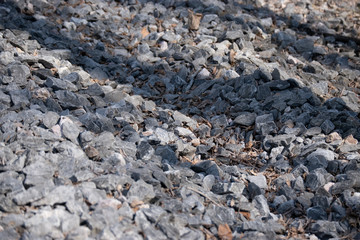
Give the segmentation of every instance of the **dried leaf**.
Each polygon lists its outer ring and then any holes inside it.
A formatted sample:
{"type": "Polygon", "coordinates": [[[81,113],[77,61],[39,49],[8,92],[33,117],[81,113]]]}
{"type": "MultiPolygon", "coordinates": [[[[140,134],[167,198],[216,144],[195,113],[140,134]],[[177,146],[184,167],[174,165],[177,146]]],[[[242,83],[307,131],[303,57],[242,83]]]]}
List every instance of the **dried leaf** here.
{"type": "Polygon", "coordinates": [[[253,146],[253,142],[251,141],[250,141],[246,143],[245,147],[247,148],[251,148],[253,146]]]}
{"type": "Polygon", "coordinates": [[[229,226],[227,225],[229,224],[220,224],[218,228],[218,234],[220,239],[225,240],[232,240],[232,232],[229,226]]]}
{"type": "Polygon", "coordinates": [[[248,220],[250,220],[251,217],[249,212],[241,211],[239,212],[248,220]]]}
{"type": "Polygon", "coordinates": [[[202,16],[202,14],[198,13],[194,13],[193,11],[189,10],[188,13],[189,11],[188,21],[189,29],[192,30],[197,31],[199,28],[200,23],[202,16]]]}
{"type": "Polygon", "coordinates": [[[148,35],[150,34],[147,28],[148,27],[143,27],[141,31],[142,38],[144,38],[148,35]]]}
{"type": "Polygon", "coordinates": [[[231,64],[234,64],[235,62],[235,58],[236,52],[232,49],[231,48],[229,55],[229,60],[231,64]]]}

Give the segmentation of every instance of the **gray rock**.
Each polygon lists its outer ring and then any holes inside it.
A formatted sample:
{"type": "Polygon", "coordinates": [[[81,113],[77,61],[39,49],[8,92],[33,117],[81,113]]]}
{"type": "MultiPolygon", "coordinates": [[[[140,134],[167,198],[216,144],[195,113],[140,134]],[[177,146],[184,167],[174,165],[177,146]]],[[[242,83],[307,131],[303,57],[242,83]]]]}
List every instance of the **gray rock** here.
{"type": "Polygon", "coordinates": [[[308,52],[312,52],[314,48],[314,40],[308,37],[306,38],[297,40],[294,45],[295,49],[300,53],[308,52]]]}
{"type": "Polygon", "coordinates": [[[25,205],[29,203],[31,203],[40,199],[44,197],[53,187],[54,186],[48,186],[44,185],[46,186],[38,186],[32,187],[28,189],[18,193],[13,196],[13,201],[19,206],[25,205]]]}
{"type": "Polygon", "coordinates": [[[104,199],[106,199],[106,192],[103,190],[96,189],[95,186],[95,184],[91,182],[88,182],[94,184],[94,185],[89,185],[88,183],[89,186],[84,185],[80,187],[80,190],[82,194],[84,199],[90,204],[93,205],[99,202],[104,199]]]}
{"type": "Polygon", "coordinates": [[[108,118],[99,114],[86,113],[79,117],[79,120],[85,125],[88,130],[93,132],[95,133],[99,133],[105,131],[113,132],[116,130],[115,129],[111,120],[108,118]]]}
{"type": "Polygon", "coordinates": [[[91,181],[95,183],[95,184],[98,189],[103,189],[107,192],[109,192],[117,190],[119,186],[126,186],[127,184],[131,184],[134,182],[133,181],[129,176],[123,175],[121,176],[113,174],[107,174],[107,175],[95,177],[96,178],[91,179],[91,181]]]}
{"type": "Polygon", "coordinates": [[[20,192],[24,190],[25,190],[22,183],[23,179],[20,178],[23,178],[16,173],[17,172],[8,171],[0,174],[0,193],[2,194],[6,194],[20,192]]]}
{"type": "Polygon", "coordinates": [[[208,216],[214,224],[218,225],[223,224],[227,224],[232,225],[235,220],[235,213],[234,209],[231,208],[227,208],[219,206],[214,206],[216,205],[211,204],[206,210],[204,217],[208,216]]]}
{"type": "Polygon", "coordinates": [[[296,39],[295,33],[292,30],[288,29],[286,30],[288,31],[279,31],[274,33],[271,38],[275,41],[279,43],[280,44],[280,48],[284,48],[295,43],[296,39]]]}
{"type": "Polygon", "coordinates": [[[62,131],[63,136],[75,143],[79,142],[77,140],[77,139],[79,135],[80,131],[79,127],[69,118],[65,117],[61,117],[60,120],[59,124],[61,128],[61,133],[62,131]]]}
{"type": "Polygon", "coordinates": [[[153,174],[152,174],[154,178],[161,182],[162,186],[166,188],[171,189],[173,188],[173,184],[172,183],[162,171],[154,171],[153,174]]]}
{"type": "Polygon", "coordinates": [[[307,209],[306,212],[307,217],[316,220],[326,220],[328,217],[326,212],[323,208],[319,206],[315,206],[307,209]]]}
{"type": "Polygon", "coordinates": [[[323,238],[337,238],[340,236],[337,234],[341,234],[345,232],[345,229],[337,222],[328,221],[324,220],[317,220],[316,222],[312,224],[310,228],[310,232],[316,234],[320,239],[323,238]]]}
{"type": "Polygon", "coordinates": [[[59,104],[64,108],[70,108],[70,109],[83,107],[84,106],[91,106],[91,103],[83,96],[79,94],[77,94],[67,90],[59,90],[55,92],[56,95],[59,100],[59,104]]]}
{"type": "Polygon", "coordinates": [[[315,170],[308,175],[306,176],[305,185],[305,186],[309,188],[313,191],[316,191],[319,187],[323,186],[326,182],[325,183],[325,178],[323,174],[319,171],[318,172],[316,168],[315,170]]]}
{"type": "Polygon", "coordinates": [[[355,93],[350,91],[347,91],[344,95],[346,96],[342,96],[340,102],[341,100],[341,104],[345,105],[346,107],[355,112],[359,112],[360,110],[357,97],[355,93]]]}
{"type": "Polygon", "coordinates": [[[284,90],[290,87],[291,87],[291,80],[274,80],[265,84],[267,86],[272,90],[284,90]]]}
{"type": "Polygon", "coordinates": [[[270,211],[266,198],[262,195],[257,195],[259,196],[255,196],[253,200],[254,206],[259,212],[262,217],[268,217],[270,213],[270,211]]]}
{"type": "Polygon", "coordinates": [[[213,175],[208,175],[203,178],[203,182],[202,184],[205,190],[210,191],[215,183],[215,176],[213,175]]]}
{"type": "Polygon", "coordinates": [[[255,113],[243,112],[244,113],[240,113],[234,120],[235,123],[238,124],[245,126],[250,126],[254,124],[255,123],[256,115],[255,113]]]}
{"type": "Polygon", "coordinates": [[[45,113],[43,120],[43,124],[49,129],[50,129],[55,125],[56,125],[60,117],[57,113],[52,111],[49,111],[45,113]]]}
{"type": "Polygon", "coordinates": [[[335,125],[329,120],[327,119],[320,125],[322,126],[320,126],[322,130],[325,134],[329,134],[330,133],[335,129],[335,125]]]}
{"type": "Polygon", "coordinates": [[[152,185],[148,184],[141,179],[132,184],[127,194],[127,198],[130,200],[131,199],[136,199],[140,200],[144,202],[148,202],[154,198],[155,196],[154,190],[152,185]]]}
{"type": "MultiPolygon", "coordinates": [[[[11,101],[10,96],[4,93],[4,92],[0,90],[0,103],[4,104],[2,105],[9,105],[11,101]]],[[[4,107],[5,110],[5,106],[4,107]]]]}
{"type": "Polygon", "coordinates": [[[75,228],[68,233],[65,239],[68,240],[78,240],[87,239],[89,237],[91,230],[88,228],[84,226],[80,226],[76,228],[75,228]]]}
{"type": "Polygon", "coordinates": [[[104,93],[105,95],[103,88],[98,84],[97,83],[90,85],[85,91],[85,93],[91,96],[104,96],[104,93]]]}
{"type": "Polygon", "coordinates": [[[30,164],[23,169],[23,171],[26,175],[25,182],[23,182],[27,185],[31,186],[42,185],[42,184],[47,182],[51,179],[54,174],[55,170],[54,166],[49,162],[41,159],[39,159],[35,162],[30,164]]]}
{"type": "Polygon", "coordinates": [[[54,91],[59,90],[64,90],[77,91],[78,89],[76,86],[69,81],[68,80],[64,80],[52,77],[48,77],[45,82],[45,85],[48,87],[53,89],[54,91]]]}
{"type": "Polygon", "coordinates": [[[162,158],[162,162],[167,163],[171,165],[173,165],[177,164],[178,160],[178,159],[175,153],[172,148],[168,145],[164,145],[166,146],[160,146],[156,148],[155,153],[157,155],[161,157],[162,158]]]}
{"type": "Polygon", "coordinates": [[[12,103],[16,106],[21,106],[25,107],[25,106],[29,105],[30,101],[29,102],[30,97],[30,93],[27,89],[24,89],[20,90],[13,90],[9,92],[9,94],[11,98],[12,103]]]}
{"type": "Polygon", "coordinates": [[[146,161],[151,160],[155,152],[155,151],[151,145],[147,142],[146,141],[142,141],[139,145],[137,149],[137,154],[136,154],[138,158],[143,160],[146,161]]]}
{"type": "Polygon", "coordinates": [[[81,170],[76,172],[75,172],[73,176],[71,177],[71,181],[74,183],[79,183],[90,180],[96,176],[92,171],[88,170],[81,170]]]}
{"type": "Polygon", "coordinates": [[[255,129],[258,133],[259,132],[264,136],[277,131],[277,127],[274,121],[273,115],[271,114],[266,114],[258,116],[257,115],[255,122],[255,129]]]}
{"type": "Polygon", "coordinates": [[[27,78],[29,78],[31,74],[29,68],[25,65],[18,62],[14,62],[16,63],[10,64],[7,69],[9,76],[11,76],[14,80],[14,81],[17,85],[22,86],[26,85],[27,81],[27,78]]]}
{"type": "Polygon", "coordinates": [[[167,144],[172,141],[175,141],[176,139],[176,135],[175,137],[174,133],[166,131],[165,129],[158,127],[160,128],[156,128],[154,135],[159,139],[162,144],[167,144]]]}
{"type": "Polygon", "coordinates": [[[200,161],[199,163],[195,163],[197,164],[191,166],[191,169],[196,172],[203,172],[207,175],[221,176],[222,175],[222,171],[213,161],[207,160],[205,161],[200,161]]]}
{"type": "Polygon", "coordinates": [[[328,162],[326,158],[324,156],[320,155],[314,155],[310,156],[310,155],[306,158],[306,162],[305,164],[309,171],[311,171],[318,168],[326,168],[328,166],[328,162]]]}
{"type": "MultiPolygon", "coordinates": [[[[326,95],[328,92],[328,83],[325,81],[321,81],[321,82],[313,84],[311,87],[311,89],[314,93],[319,95],[322,96],[326,95]]],[[[309,71],[308,69],[307,71],[309,71]]]]}
{"type": "Polygon", "coordinates": [[[157,224],[160,229],[168,238],[169,239],[179,239],[180,235],[180,230],[181,230],[178,225],[179,225],[176,218],[173,216],[165,215],[157,224]]]}
{"type": "Polygon", "coordinates": [[[0,238],[3,239],[20,239],[20,237],[19,232],[18,234],[15,228],[8,228],[0,232],[0,238]]]}
{"type": "Polygon", "coordinates": [[[247,187],[249,193],[249,197],[252,199],[257,196],[263,194],[263,193],[260,187],[254,183],[250,182],[248,185],[248,189],[247,187]]]}
{"type": "Polygon", "coordinates": [[[293,181],[292,186],[292,188],[296,191],[298,191],[303,192],[305,189],[305,187],[303,179],[301,176],[299,176],[293,181]]]}
{"type": "Polygon", "coordinates": [[[263,189],[267,189],[268,186],[267,185],[266,179],[264,175],[260,174],[259,174],[255,176],[249,176],[247,177],[248,181],[255,184],[259,187],[263,189]]]}
{"type": "Polygon", "coordinates": [[[226,116],[224,115],[218,115],[213,117],[212,117],[210,121],[212,125],[213,128],[223,128],[227,126],[228,125],[228,121],[226,116]]]}
{"type": "Polygon", "coordinates": [[[75,188],[72,186],[58,186],[50,191],[50,192],[46,194],[44,198],[37,201],[33,203],[33,205],[38,206],[45,205],[49,205],[53,206],[55,204],[63,204],[67,202],[67,201],[71,201],[75,200],[75,188]]]}
{"type": "Polygon", "coordinates": [[[277,209],[277,212],[281,214],[289,213],[293,211],[295,206],[295,203],[293,199],[290,200],[285,202],[279,205],[277,209]]]}
{"type": "Polygon", "coordinates": [[[239,97],[244,98],[253,98],[255,95],[257,91],[257,89],[255,85],[253,84],[244,84],[239,90],[239,94],[238,92],[239,97]]]}
{"type": "Polygon", "coordinates": [[[191,137],[189,138],[195,139],[196,138],[193,132],[188,129],[181,127],[176,127],[175,129],[175,133],[179,135],[181,137],[191,137]]]}

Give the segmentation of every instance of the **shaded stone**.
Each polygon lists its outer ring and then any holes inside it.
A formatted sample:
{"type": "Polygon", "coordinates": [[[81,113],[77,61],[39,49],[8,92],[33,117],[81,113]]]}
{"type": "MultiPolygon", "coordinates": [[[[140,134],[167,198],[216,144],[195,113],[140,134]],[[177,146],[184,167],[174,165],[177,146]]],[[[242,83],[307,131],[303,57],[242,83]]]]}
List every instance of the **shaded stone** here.
{"type": "Polygon", "coordinates": [[[203,172],[207,174],[205,175],[209,175],[210,174],[216,176],[220,176],[222,175],[222,171],[221,170],[213,161],[207,160],[205,161],[200,161],[200,162],[196,164],[191,166],[191,169],[195,171],[196,172],[203,172]]]}
{"type": "Polygon", "coordinates": [[[235,123],[238,124],[246,126],[250,126],[254,124],[255,123],[256,115],[255,113],[243,112],[244,113],[240,113],[234,120],[235,123]]]}
{"type": "Polygon", "coordinates": [[[171,165],[173,165],[177,164],[178,160],[178,159],[175,153],[172,148],[168,145],[164,145],[166,146],[160,146],[156,148],[155,153],[157,155],[161,156],[162,160],[162,162],[167,163],[171,165]]]}
{"type": "Polygon", "coordinates": [[[297,40],[294,45],[295,49],[300,53],[309,52],[313,51],[314,47],[314,40],[308,37],[306,38],[297,40]]]}

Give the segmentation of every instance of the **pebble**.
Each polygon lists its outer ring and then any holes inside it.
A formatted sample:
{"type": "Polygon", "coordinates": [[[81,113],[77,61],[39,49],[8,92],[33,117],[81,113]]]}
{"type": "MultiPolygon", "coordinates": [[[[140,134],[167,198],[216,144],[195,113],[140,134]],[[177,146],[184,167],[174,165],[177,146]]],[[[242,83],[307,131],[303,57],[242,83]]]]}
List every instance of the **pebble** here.
{"type": "Polygon", "coordinates": [[[72,1],[32,4],[27,1],[0,2],[0,227],[0,239],[233,239],[280,239],[289,237],[289,233],[311,239],[348,238],[357,239],[356,218],[359,214],[359,146],[360,132],[358,91],[359,71],[359,30],[356,24],[359,15],[353,2],[337,4],[314,2],[228,1],[127,1],[105,2],[97,0],[79,2],[72,1]]]}

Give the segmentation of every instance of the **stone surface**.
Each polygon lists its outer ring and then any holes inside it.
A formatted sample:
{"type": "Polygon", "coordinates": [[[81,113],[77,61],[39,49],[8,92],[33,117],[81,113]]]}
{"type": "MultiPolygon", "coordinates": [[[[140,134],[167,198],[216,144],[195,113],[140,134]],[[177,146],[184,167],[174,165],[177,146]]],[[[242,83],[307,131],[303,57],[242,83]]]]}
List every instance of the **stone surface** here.
{"type": "Polygon", "coordinates": [[[278,239],[295,238],[318,239],[357,239],[360,195],[359,152],[360,148],[359,91],[359,11],[355,1],[242,1],[122,1],[29,1],[0,1],[0,239],[278,239]]]}

